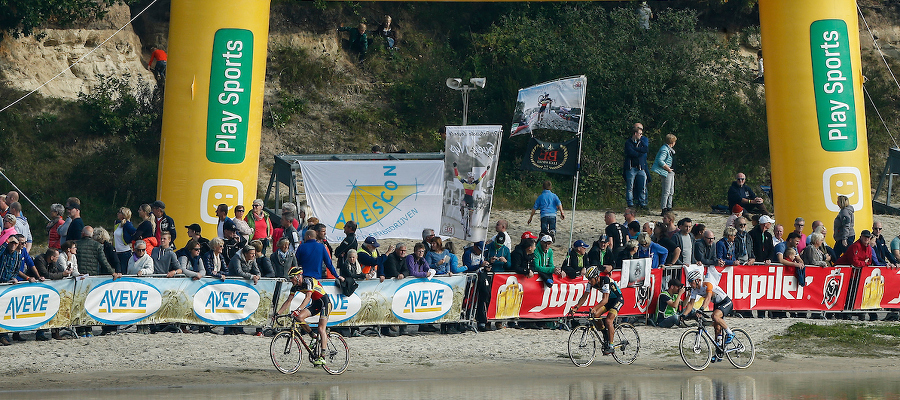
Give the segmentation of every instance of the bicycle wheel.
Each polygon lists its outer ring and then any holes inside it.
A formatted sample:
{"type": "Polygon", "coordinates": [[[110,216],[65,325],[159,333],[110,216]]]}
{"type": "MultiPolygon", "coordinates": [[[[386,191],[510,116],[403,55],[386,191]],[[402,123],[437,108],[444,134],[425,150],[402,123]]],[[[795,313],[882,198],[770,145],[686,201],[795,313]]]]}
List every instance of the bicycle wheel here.
{"type": "Polygon", "coordinates": [[[679,351],[682,359],[685,364],[692,369],[699,371],[705,369],[710,364],[712,355],[712,346],[708,338],[696,330],[686,330],[680,338],[679,351]]]}
{"type": "Polygon", "coordinates": [[[282,331],[275,335],[272,340],[270,346],[270,355],[274,366],[281,372],[285,374],[293,374],[299,369],[302,359],[302,347],[298,339],[294,338],[290,331],[282,331]]]}
{"type": "Polygon", "coordinates": [[[755,357],[755,348],[749,335],[744,331],[740,329],[734,329],[733,331],[734,337],[732,342],[725,346],[726,355],[730,363],[735,367],[741,369],[749,367],[752,363],[755,357]]]}
{"type": "Polygon", "coordinates": [[[325,360],[323,367],[329,374],[335,375],[343,373],[348,367],[350,359],[349,348],[343,336],[337,333],[329,332],[326,354],[322,354],[325,360]]]}
{"type": "Polygon", "coordinates": [[[615,328],[615,334],[614,336],[615,342],[612,346],[614,359],[621,364],[630,364],[634,362],[640,350],[640,338],[637,331],[632,324],[624,323],[615,328]]]}
{"type": "Polygon", "coordinates": [[[588,326],[579,326],[571,331],[568,341],[568,349],[569,357],[574,364],[579,367],[588,367],[594,360],[597,348],[597,344],[600,339],[596,335],[588,326]]]}

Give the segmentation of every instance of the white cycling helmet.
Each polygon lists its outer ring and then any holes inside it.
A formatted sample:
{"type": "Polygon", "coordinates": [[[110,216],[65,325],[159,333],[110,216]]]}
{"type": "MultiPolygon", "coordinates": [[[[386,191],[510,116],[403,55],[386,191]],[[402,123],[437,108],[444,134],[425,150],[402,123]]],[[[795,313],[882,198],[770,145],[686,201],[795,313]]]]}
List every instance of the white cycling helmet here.
{"type": "Polygon", "coordinates": [[[600,274],[600,269],[597,267],[592,267],[588,268],[584,276],[588,279],[592,279],[597,278],[600,274]]]}
{"type": "Polygon", "coordinates": [[[691,271],[688,275],[688,282],[692,282],[696,280],[702,280],[702,274],[698,271],[691,271]]]}

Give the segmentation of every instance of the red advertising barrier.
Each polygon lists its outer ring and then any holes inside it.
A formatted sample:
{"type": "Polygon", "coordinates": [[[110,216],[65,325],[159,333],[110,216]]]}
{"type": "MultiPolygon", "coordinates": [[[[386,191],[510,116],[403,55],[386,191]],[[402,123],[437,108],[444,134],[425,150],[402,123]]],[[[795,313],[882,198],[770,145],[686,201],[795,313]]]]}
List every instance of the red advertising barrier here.
{"type": "Polygon", "coordinates": [[[860,276],[853,308],[857,309],[900,308],[900,270],[895,270],[884,267],[866,267],[861,269],[860,276]]]}
{"type": "Polygon", "coordinates": [[[718,286],[732,298],[735,310],[839,311],[843,310],[850,285],[851,275],[851,268],[847,266],[838,266],[829,268],[806,266],[806,286],[799,286],[794,275],[794,268],[781,265],[752,265],[724,267],[718,286]]]}
{"type": "MultiPolygon", "coordinates": [[[[522,275],[498,273],[493,276],[490,302],[487,313],[487,319],[505,319],[514,318],[541,319],[558,318],[564,316],[569,308],[576,304],[584,292],[587,280],[583,278],[573,279],[555,277],[552,287],[546,287],[536,274],[531,279],[522,275]]],[[[659,296],[663,270],[657,269],[651,272],[650,287],[627,287],[621,288],[625,301],[619,312],[622,316],[641,315],[651,312],[654,300],[659,296]]],[[[589,298],[579,310],[585,312],[598,303],[602,296],[598,290],[592,290],[589,298]]],[[[615,270],[612,274],[612,279],[618,281],[620,274],[615,270]]]]}

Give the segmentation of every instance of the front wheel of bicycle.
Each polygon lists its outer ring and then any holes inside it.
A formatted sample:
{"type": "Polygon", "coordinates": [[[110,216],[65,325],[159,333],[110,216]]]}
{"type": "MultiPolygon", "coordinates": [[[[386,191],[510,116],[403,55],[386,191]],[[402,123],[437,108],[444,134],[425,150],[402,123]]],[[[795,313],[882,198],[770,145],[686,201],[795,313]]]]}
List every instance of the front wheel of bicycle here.
{"type": "Polygon", "coordinates": [[[337,333],[331,332],[328,336],[328,340],[326,353],[321,355],[325,360],[323,367],[329,374],[335,375],[343,373],[348,368],[350,357],[349,348],[343,336],[337,333]]]}
{"type": "Polygon", "coordinates": [[[569,357],[574,364],[579,367],[588,367],[594,360],[597,348],[597,344],[599,340],[594,331],[587,326],[579,326],[571,331],[568,341],[568,349],[569,357]]]}
{"type": "Polygon", "coordinates": [[[293,374],[299,369],[302,359],[302,348],[299,340],[293,337],[291,331],[282,331],[274,336],[270,344],[270,355],[274,366],[281,372],[285,374],[293,374]]]}
{"type": "Polygon", "coordinates": [[[624,323],[615,328],[615,342],[611,347],[614,349],[612,354],[615,360],[621,364],[630,364],[634,362],[640,350],[640,338],[637,331],[632,324],[624,323]]]}
{"type": "Polygon", "coordinates": [[[694,370],[699,371],[707,368],[711,361],[712,353],[711,343],[708,338],[697,330],[689,330],[684,332],[680,339],[679,350],[683,362],[689,367],[694,370]]]}
{"type": "Polygon", "coordinates": [[[752,363],[755,357],[755,348],[749,335],[744,331],[740,329],[734,329],[733,332],[734,337],[731,342],[725,346],[725,353],[730,363],[735,367],[741,369],[749,367],[752,363]]]}

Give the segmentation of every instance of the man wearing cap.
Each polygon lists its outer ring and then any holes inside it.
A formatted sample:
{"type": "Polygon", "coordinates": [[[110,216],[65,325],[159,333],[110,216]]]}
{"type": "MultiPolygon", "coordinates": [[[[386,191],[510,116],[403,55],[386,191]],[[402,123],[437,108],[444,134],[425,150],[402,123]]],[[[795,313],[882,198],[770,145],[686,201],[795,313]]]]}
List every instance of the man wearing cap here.
{"type": "MultiPolygon", "coordinates": [[[[202,227],[198,224],[195,223],[184,227],[187,229],[187,234],[189,241],[192,240],[196,241],[201,247],[200,254],[203,258],[209,250],[209,240],[202,237],[201,233],[202,227]]],[[[191,249],[185,247],[175,252],[178,257],[184,256],[189,258],[191,249]]]]}
{"type": "Polygon", "coordinates": [[[749,235],[751,237],[753,245],[753,251],[757,261],[763,262],[767,262],[771,261],[774,255],[772,243],[772,233],[769,231],[775,222],[773,218],[767,215],[763,215],[759,217],[758,223],[754,228],[750,230],[749,235]]]}
{"type": "Polygon", "coordinates": [[[66,209],[69,213],[69,217],[71,218],[65,237],[67,241],[76,241],[80,239],[84,228],[84,224],[81,218],[80,211],[80,201],[76,198],[70,198],[67,202],[66,209]]]}
{"type": "Polygon", "coordinates": [[[157,241],[161,243],[161,234],[164,232],[168,232],[171,236],[170,243],[173,243],[177,235],[176,230],[176,226],[173,219],[165,213],[165,205],[162,201],[158,200],[151,203],[151,211],[156,219],[155,220],[155,225],[156,229],[154,233],[157,241]]]}
{"type": "Polygon", "coordinates": [[[738,172],[736,176],[735,180],[728,190],[728,195],[729,209],[732,209],[736,203],[741,206],[745,212],[757,214],[769,214],[764,205],[762,198],[756,196],[750,187],[746,185],[746,174],[738,172]]]}
{"type": "MultiPolygon", "coordinates": [[[[613,254],[611,250],[611,242],[609,238],[606,234],[601,234],[598,238],[592,245],[587,255],[589,266],[606,267],[611,267],[613,260],[613,254]]],[[[602,270],[607,270],[607,268],[602,268],[602,270]]]]}
{"type": "Polygon", "coordinates": [[[468,272],[478,272],[479,269],[488,264],[488,263],[483,256],[485,245],[484,241],[478,241],[465,249],[462,258],[463,263],[467,268],[468,272]]]}
{"type": "Polygon", "coordinates": [[[246,240],[236,233],[236,226],[229,218],[223,223],[224,243],[223,255],[227,263],[231,261],[232,258],[248,244],[246,240]]]}
{"type": "Polygon", "coordinates": [[[496,236],[493,242],[487,246],[485,253],[485,259],[487,262],[486,269],[488,269],[492,272],[504,272],[511,269],[511,252],[505,245],[505,236],[496,236]]]}
{"type": "Polygon", "coordinates": [[[734,226],[734,221],[738,218],[742,216],[743,216],[744,209],[739,204],[735,204],[731,209],[731,214],[728,218],[725,226],[734,226]]]}
{"type": "Polygon", "coordinates": [[[872,235],[870,231],[864,229],[860,234],[860,238],[855,242],[849,246],[842,256],[834,263],[837,265],[849,265],[860,268],[872,265],[871,252],[868,244],[872,235]]]}
{"type": "Polygon", "coordinates": [[[540,232],[548,232],[551,236],[555,235],[556,229],[556,218],[558,214],[563,221],[565,217],[561,202],[556,194],[551,191],[552,185],[550,181],[546,180],[543,183],[543,192],[537,197],[528,220],[526,224],[530,224],[536,212],[540,211],[540,232]]]}
{"type": "MultiPolygon", "coordinates": [[[[348,250],[356,250],[360,248],[355,234],[357,227],[357,223],[351,220],[346,222],[343,228],[343,230],[345,237],[334,251],[335,258],[337,262],[337,265],[343,265],[348,250]]],[[[363,266],[368,264],[360,262],[363,266]]],[[[377,257],[377,251],[374,256],[377,257]]]]}
{"type": "Polygon", "coordinates": [[[339,280],[344,280],[339,275],[333,266],[332,261],[325,246],[316,240],[317,234],[314,230],[310,229],[306,233],[304,237],[304,241],[297,250],[297,254],[298,264],[302,267],[304,276],[314,278],[318,280],[322,278],[322,265],[324,264],[328,271],[339,280]]]}
{"type": "Polygon", "coordinates": [[[389,254],[394,253],[394,245],[389,246],[387,250],[384,254],[379,254],[377,249],[380,245],[374,236],[369,236],[364,241],[357,254],[358,261],[363,268],[363,273],[368,274],[374,269],[376,271],[383,271],[384,264],[389,254]]]}
{"type": "Polygon", "coordinates": [[[585,256],[587,253],[590,246],[582,240],[578,240],[574,242],[572,249],[560,269],[570,278],[575,278],[582,275],[584,271],[589,265],[585,256]]]}
{"type": "Polygon", "coordinates": [[[553,258],[553,251],[552,247],[553,239],[550,235],[545,234],[541,236],[540,241],[534,252],[534,269],[547,287],[553,286],[553,274],[561,276],[562,272],[561,268],[555,266],[553,258]]]}

